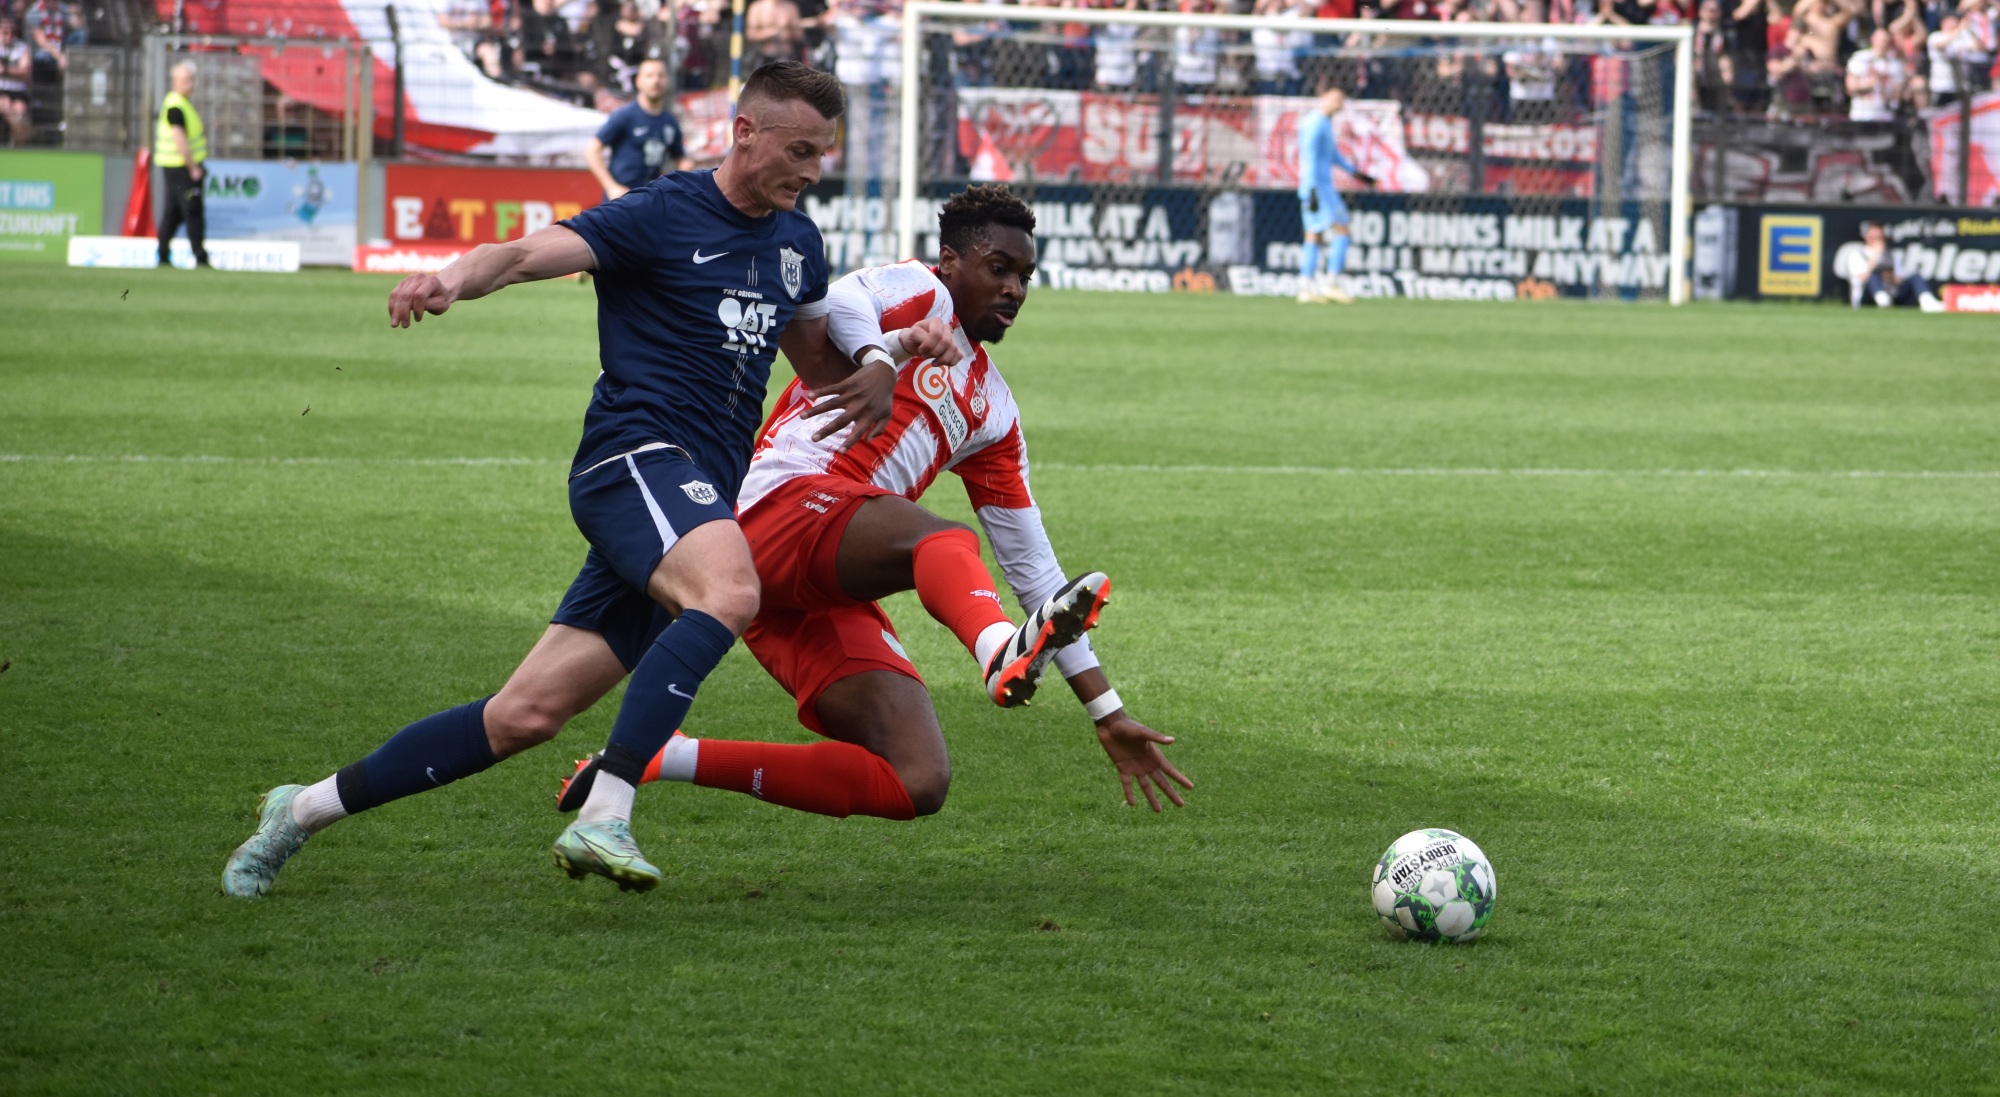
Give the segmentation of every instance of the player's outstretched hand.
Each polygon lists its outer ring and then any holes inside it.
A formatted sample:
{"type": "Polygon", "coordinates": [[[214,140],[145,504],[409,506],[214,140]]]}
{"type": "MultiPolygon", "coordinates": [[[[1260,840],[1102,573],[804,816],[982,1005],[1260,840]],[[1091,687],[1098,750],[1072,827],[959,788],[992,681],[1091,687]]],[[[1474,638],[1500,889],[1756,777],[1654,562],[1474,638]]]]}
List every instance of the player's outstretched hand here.
{"type": "Polygon", "coordinates": [[[443,314],[456,298],[436,274],[415,274],[404,279],[390,294],[388,305],[392,328],[408,328],[412,320],[420,322],[425,313],[443,314]]]}
{"type": "Polygon", "coordinates": [[[1195,783],[1182,774],[1161,752],[1160,745],[1174,743],[1173,737],[1160,733],[1130,718],[1122,709],[1107,716],[1095,725],[1099,741],[1117,768],[1127,806],[1135,806],[1134,787],[1142,794],[1155,812],[1163,810],[1155,789],[1177,808],[1185,805],[1175,785],[1191,790],[1195,783]]]}
{"type": "Polygon", "coordinates": [[[804,414],[804,418],[814,418],[837,412],[841,413],[814,434],[814,441],[822,440],[851,425],[854,427],[842,449],[846,449],[884,432],[893,412],[893,392],[897,375],[895,369],[879,357],[858,369],[841,381],[812,391],[813,405],[804,414]]]}
{"type": "Polygon", "coordinates": [[[960,351],[948,325],[942,319],[927,317],[901,331],[901,340],[906,356],[911,359],[931,359],[946,367],[956,366],[961,358],[960,351]]]}

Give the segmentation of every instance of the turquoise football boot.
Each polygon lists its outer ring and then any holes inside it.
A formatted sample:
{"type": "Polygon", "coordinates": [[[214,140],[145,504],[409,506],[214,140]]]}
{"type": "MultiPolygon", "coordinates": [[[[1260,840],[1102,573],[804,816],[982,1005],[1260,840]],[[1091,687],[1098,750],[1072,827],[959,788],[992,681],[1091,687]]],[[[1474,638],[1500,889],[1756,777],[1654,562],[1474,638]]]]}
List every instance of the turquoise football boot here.
{"type": "Polygon", "coordinates": [[[260,804],[258,829],[228,858],[222,877],[223,890],[228,895],[247,898],[259,897],[267,893],[280,869],[312,835],[295,822],[291,810],[293,799],[305,786],[292,784],[275,787],[265,794],[260,804]]]}
{"type": "Polygon", "coordinates": [[[587,873],[594,873],[607,877],[625,891],[649,891],[659,884],[663,873],[644,858],[632,838],[627,821],[612,819],[595,823],[573,822],[561,834],[552,847],[552,862],[574,879],[580,879],[587,873]]]}

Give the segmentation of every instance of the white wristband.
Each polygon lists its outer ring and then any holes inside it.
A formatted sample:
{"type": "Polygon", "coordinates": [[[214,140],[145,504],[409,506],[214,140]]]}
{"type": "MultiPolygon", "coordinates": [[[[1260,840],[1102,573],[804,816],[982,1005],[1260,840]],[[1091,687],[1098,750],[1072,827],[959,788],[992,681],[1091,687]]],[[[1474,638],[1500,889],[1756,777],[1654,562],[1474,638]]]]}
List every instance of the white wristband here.
{"type": "Polygon", "coordinates": [[[1123,708],[1122,701],[1115,690],[1108,690],[1085,704],[1085,710],[1088,717],[1095,723],[1123,708]]]}
{"type": "Polygon", "coordinates": [[[863,350],[860,356],[860,366],[865,367],[876,361],[880,361],[886,364],[894,371],[896,367],[896,361],[891,355],[879,347],[871,345],[863,350]]]}

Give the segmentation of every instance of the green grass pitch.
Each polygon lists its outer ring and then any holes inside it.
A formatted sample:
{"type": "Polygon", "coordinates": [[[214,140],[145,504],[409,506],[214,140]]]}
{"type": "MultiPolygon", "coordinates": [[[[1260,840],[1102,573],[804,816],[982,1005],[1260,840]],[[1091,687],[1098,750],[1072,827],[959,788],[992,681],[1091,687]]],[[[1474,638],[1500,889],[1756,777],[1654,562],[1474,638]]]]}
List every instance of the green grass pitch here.
{"type": "MultiPolygon", "coordinates": [[[[1800,308],[1368,304],[1306,310],[1287,301],[1040,293],[996,356],[1023,404],[1040,498],[1065,565],[1108,570],[1119,590],[1096,639],[1134,715],[1181,738],[1172,754],[1199,784],[1182,812],[1129,810],[1079,708],[1059,691],[1023,713],[985,703],[968,660],[909,596],[889,606],[933,685],[957,769],[944,813],[912,824],[818,818],[684,785],[645,790],[635,832],[670,877],[650,896],[565,879],[548,864],[556,777],[609,732],[608,702],[547,746],[461,784],[344,822],[313,840],[259,903],[221,897],[217,876],[267,786],[325,776],[412,719],[494,689],[537,634],[583,556],[562,485],[596,363],[589,290],[567,283],[514,288],[403,333],[386,327],[384,278],[3,270],[0,280],[0,758],[0,1092],[31,1093],[1956,1093],[2000,1091],[2000,870],[1993,861],[2000,790],[2000,329],[1984,319],[1800,308]],[[1391,943],[1367,905],[1368,873],[1395,836],[1426,824],[1463,830],[1495,859],[1501,898],[1487,938],[1464,948],[1391,943]]],[[[739,648],[701,696],[695,734],[804,741],[787,700],[739,648]]],[[[929,503],[968,517],[950,476],[929,503]]]]}

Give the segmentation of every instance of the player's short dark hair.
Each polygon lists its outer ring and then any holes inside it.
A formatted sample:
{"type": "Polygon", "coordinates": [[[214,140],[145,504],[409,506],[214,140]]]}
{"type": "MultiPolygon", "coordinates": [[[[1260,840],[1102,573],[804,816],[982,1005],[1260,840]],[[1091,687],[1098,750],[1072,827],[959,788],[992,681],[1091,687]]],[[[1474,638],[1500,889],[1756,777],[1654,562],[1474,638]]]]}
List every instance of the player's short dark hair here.
{"type": "Polygon", "coordinates": [[[837,76],[793,60],[779,60],[767,64],[755,70],[745,82],[738,99],[738,108],[754,100],[787,101],[795,100],[807,103],[828,120],[839,118],[845,111],[845,93],[837,76]]]}
{"type": "Polygon", "coordinates": [[[960,253],[976,240],[984,239],[990,226],[997,224],[1017,228],[1031,235],[1036,229],[1036,218],[1031,208],[1003,184],[976,184],[954,195],[944,203],[939,215],[940,243],[960,253]]]}

